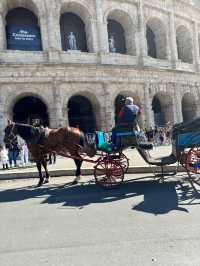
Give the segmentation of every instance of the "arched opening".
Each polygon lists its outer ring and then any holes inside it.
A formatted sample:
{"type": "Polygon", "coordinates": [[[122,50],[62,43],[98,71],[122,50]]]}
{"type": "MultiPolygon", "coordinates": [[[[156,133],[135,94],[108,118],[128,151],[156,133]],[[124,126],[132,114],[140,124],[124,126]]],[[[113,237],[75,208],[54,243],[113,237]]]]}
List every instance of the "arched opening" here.
{"type": "Polygon", "coordinates": [[[177,45],[178,59],[179,59],[183,62],[192,64],[193,62],[193,48],[191,35],[188,29],[187,29],[183,26],[179,26],[176,31],[176,39],[177,45]]]}
{"type": "Polygon", "coordinates": [[[152,104],[152,109],[154,113],[154,121],[156,126],[164,127],[166,124],[170,122],[173,123],[173,109],[172,100],[170,96],[162,93],[159,93],[153,97],[152,104]]]}
{"type": "Polygon", "coordinates": [[[167,43],[166,32],[165,28],[163,24],[159,19],[155,18],[148,20],[146,27],[146,38],[147,42],[148,56],[153,57],[151,58],[166,59],[167,57],[167,43]]]}
{"type": "Polygon", "coordinates": [[[44,126],[49,126],[49,120],[47,108],[46,106],[39,98],[31,96],[26,96],[28,97],[24,97],[16,102],[13,109],[13,119],[15,122],[32,124],[36,121],[34,120],[39,120],[40,124],[44,126]]]}
{"type": "Polygon", "coordinates": [[[14,50],[34,51],[38,51],[42,50],[42,46],[40,30],[38,23],[38,20],[34,13],[27,9],[21,7],[10,10],[7,14],[6,17],[6,29],[7,45],[7,49],[14,50]]]}
{"type": "Polygon", "coordinates": [[[156,95],[153,99],[152,104],[152,109],[154,113],[154,117],[155,125],[158,126],[162,126],[166,124],[165,115],[161,107],[161,103],[158,97],[156,95]]]}
{"type": "Polygon", "coordinates": [[[182,108],[183,122],[188,122],[195,118],[197,115],[197,107],[196,102],[194,96],[189,93],[187,93],[183,96],[182,101],[182,108]]]}
{"type": "Polygon", "coordinates": [[[62,45],[62,49],[66,51],[69,50],[78,50],[83,52],[87,52],[88,51],[87,46],[87,42],[85,29],[85,25],[81,18],[73,13],[69,12],[62,14],[60,20],[61,39],[62,45]]]}
{"type": "Polygon", "coordinates": [[[78,127],[84,132],[94,132],[96,129],[96,120],[92,104],[91,103],[86,97],[80,95],[76,95],[71,98],[68,103],[68,111],[69,125],[73,127],[78,127]]]}
{"type": "Polygon", "coordinates": [[[108,23],[107,27],[108,33],[109,51],[113,53],[117,53],[126,54],[127,52],[126,47],[125,34],[124,29],[119,22],[116,21],[112,19],[108,19],[108,23]]]}

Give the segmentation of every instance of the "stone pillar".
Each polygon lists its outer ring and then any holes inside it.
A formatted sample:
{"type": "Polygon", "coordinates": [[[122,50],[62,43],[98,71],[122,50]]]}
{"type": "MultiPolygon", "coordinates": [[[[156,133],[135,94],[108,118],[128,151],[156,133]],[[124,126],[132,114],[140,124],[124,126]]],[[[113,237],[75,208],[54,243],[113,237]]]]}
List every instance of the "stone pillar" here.
{"type": "Polygon", "coordinates": [[[48,16],[46,16],[47,23],[48,43],[48,51],[49,61],[52,63],[56,63],[60,62],[61,41],[60,32],[60,22],[59,24],[60,14],[56,11],[58,10],[56,4],[56,2],[51,0],[46,0],[46,7],[48,14],[48,16]]]}
{"type": "Polygon", "coordinates": [[[194,41],[194,47],[193,60],[196,66],[196,70],[199,71],[200,71],[200,49],[199,44],[200,46],[199,41],[199,35],[197,22],[194,22],[193,30],[194,38],[193,37],[194,41]]]}
{"type": "Polygon", "coordinates": [[[169,29],[170,35],[170,39],[171,57],[172,66],[175,68],[176,68],[176,64],[178,60],[178,56],[176,40],[175,23],[174,17],[174,13],[172,11],[170,14],[170,31],[169,29]]]}
{"type": "Polygon", "coordinates": [[[105,110],[103,111],[104,113],[104,119],[103,124],[104,126],[107,131],[111,131],[112,129],[115,125],[115,112],[113,104],[113,100],[111,95],[109,91],[110,91],[109,87],[110,87],[108,83],[104,83],[103,85],[104,93],[104,102],[105,110]]]}
{"type": "Polygon", "coordinates": [[[65,118],[63,115],[63,108],[62,97],[60,89],[60,85],[58,82],[54,82],[52,86],[53,94],[53,102],[51,108],[49,108],[49,109],[50,127],[54,128],[63,127],[61,126],[66,126],[67,123],[65,118]]]}
{"type": "Polygon", "coordinates": [[[146,26],[144,22],[143,7],[143,0],[139,0],[138,5],[138,31],[136,34],[136,52],[139,57],[138,64],[142,66],[143,66],[143,57],[147,56],[147,49],[146,32],[146,26]]]}
{"type": "Polygon", "coordinates": [[[145,84],[144,87],[144,101],[145,99],[144,108],[145,118],[144,125],[145,127],[150,128],[152,126],[153,128],[155,124],[154,119],[154,114],[152,109],[152,105],[150,93],[149,92],[150,84],[145,84]]]}
{"type": "Polygon", "coordinates": [[[107,53],[109,52],[108,37],[107,25],[107,21],[103,21],[102,3],[102,0],[96,0],[96,7],[97,19],[98,37],[99,49],[101,53],[107,53]]]}
{"type": "Polygon", "coordinates": [[[6,49],[6,41],[7,43],[6,38],[5,25],[5,21],[4,17],[2,13],[0,13],[0,33],[1,31],[0,38],[0,50],[2,50],[6,49]]]}
{"type": "Polygon", "coordinates": [[[180,90],[180,86],[177,86],[176,84],[176,91],[175,89],[175,85],[174,88],[174,97],[173,101],[174,109],[174,123],[181,123],[183,121],[182,108],[182,98],[180,90]]]}

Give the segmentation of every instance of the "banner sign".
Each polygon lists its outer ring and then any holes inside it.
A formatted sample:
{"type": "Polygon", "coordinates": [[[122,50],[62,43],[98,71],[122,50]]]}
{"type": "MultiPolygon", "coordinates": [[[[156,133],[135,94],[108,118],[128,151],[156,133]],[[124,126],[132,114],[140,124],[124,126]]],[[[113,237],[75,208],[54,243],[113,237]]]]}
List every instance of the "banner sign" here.
{"type": "Polygon", "coordinates": [[[11,26],[7,26],[6,31],[7,29],[7,47],[8,49],[17,50],[34,51],[38,51],[42,50],[41,39],[39,27],[25,27],[11,26]]]}

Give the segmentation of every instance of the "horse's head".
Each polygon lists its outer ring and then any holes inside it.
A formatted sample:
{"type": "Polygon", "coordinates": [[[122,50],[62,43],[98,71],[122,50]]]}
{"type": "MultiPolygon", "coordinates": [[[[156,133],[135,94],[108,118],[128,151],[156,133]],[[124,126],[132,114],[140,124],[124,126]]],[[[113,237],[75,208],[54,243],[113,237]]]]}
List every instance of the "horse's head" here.
{"type": "Polygon", "coordinates": [[[4,138],[4,142],[5,144],[9,144],[15,137],[16,136],[15,127],[15,123],[9,120],[8,119],[8,124],[5,129],[4,131],[5,133],[4,138]]]}

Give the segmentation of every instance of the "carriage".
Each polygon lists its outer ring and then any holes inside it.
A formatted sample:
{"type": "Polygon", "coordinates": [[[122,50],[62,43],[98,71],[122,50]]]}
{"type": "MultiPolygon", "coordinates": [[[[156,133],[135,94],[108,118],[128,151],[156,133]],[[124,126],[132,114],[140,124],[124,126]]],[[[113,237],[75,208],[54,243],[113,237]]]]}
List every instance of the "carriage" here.
{"type": "Polygon", "coordinates": [[[95,163],[94,170],[94,176],[97,184],[105,188],[113,188],[118,186],[124,182],[124,174],[128,171],[129,165],[129,159],[124,155],[123,151],[128,148],[135,148],[146,162],[150,165],[161,167],[161,179],[164,180],[165,173],[164,172],[164,166],[177,163],[182,165],[187,174],[187,179],[195,190],[197,191],[193,183],[200,185],[200,117],[188,123],[182,123],[174,125],[172,129],[172,151],[169,156],[158,158],[152,158],[150,155],[149,150],[153,148],[152,144],[144,142],[141,142],[140,132],[136,131],[130,132],[117,132],[114,136],[107,132],[103,132],[99,131],[94,134],[89,134],[88,137],[89,141],[95,141],[97,149],[97,154],[98,158],[95,160],[87,160],[94,163],[95,163]]]}
{"type": "Polygon", "coordinates": [[[38,186],[42,186],[44,179],[41,170],[41,164],[44,168],[46,173],[46,180],[48,183],[49,175],[46,163],[45,155],[50,152],[54,152],[65,157],[71,158],[79,162],[77,167],[78,175],[80,175],[80,168],[83,160],[94,164],[94,176],[97,184],[105,188],[113,188],[118,186],[124,182],[124,175],[127,171],[129,167],[129,159],[124,155],[123,151],[129,147],[136,149],[145,161],[150,165],[161,167],[161,179],[164,180],[165,174],[163,170],[164,166],[177,163],[182,165],[187,173],[187,179],[196,191],[194,183],[200,186],[200,117],[190,122],[177,124],[172,129],[172,153],[168,156],[153,159],[150,155],[149,150],[153,148],[152,144],[141,141],[140,131],[127,131],[127,129],[121,129],[112,133],[99,131],[94,133],[85,135],[77,129],[66,127],[55,129],[47,129],[47,135],[40,131],[39,129],[29,125],[10,122],[5,129],[5,133],[4,142],[7,143],[13,139],[16,135],[20,135],[28,143],[30,150],[36,161],[40,179],[38,186]]]}

